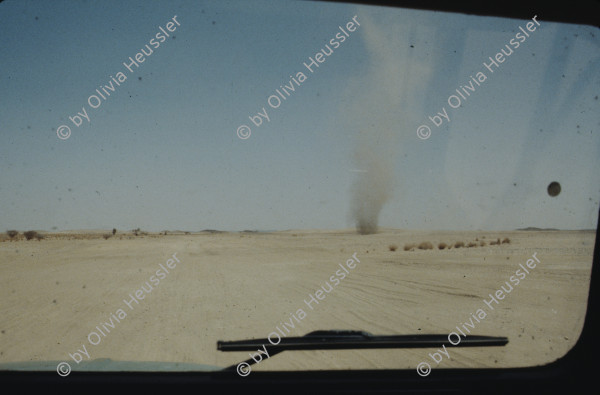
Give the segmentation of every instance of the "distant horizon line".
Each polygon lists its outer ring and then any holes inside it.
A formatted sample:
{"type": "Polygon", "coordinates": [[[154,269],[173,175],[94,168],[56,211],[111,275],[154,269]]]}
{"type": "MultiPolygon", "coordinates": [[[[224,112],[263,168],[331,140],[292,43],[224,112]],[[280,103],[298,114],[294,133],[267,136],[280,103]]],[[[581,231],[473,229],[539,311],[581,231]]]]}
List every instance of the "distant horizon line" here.
{"type": "MultiPolygon", "coordinates": [[[[345,231],[355,232],[356,228],[321,229],[321,228],[285,229],[269,229],[263,230],[255,229],[233,230],[206,229],[198,230],[172,230],[166,229],[159,231],[144,230],[140,228],[121,230],[116,228],[104,229],[97,229],[83,228],[85,229],[45,230],[29,229],[31,230],[50,234],[57,233],[68,233],[66,232],[79,233],[87,232],[94,233],[102,233],[107,232],[112,233],[113,229],[116,229],[116,233],[135,233],[136,229],[140,233],[152,234],[175,233],[263,233],[287,232],[294,231],[330,231],[334,232],[345,231]]],[[[382,231],[401,231],[446,232],[503,232],[526,231],[596,231],[596,229],[571,229],[543,228],[533,227],[529,227],[512,229],[490,230],[481,229],[471,230],[458,229],[454,230],[442,229],[398,228],[380,227],[378,232],[372,234],[376,234],[382,231]]],[[[4,233],[15,230],[21,233],[26,232],[13,229],[7,229],[4,233]]]]}

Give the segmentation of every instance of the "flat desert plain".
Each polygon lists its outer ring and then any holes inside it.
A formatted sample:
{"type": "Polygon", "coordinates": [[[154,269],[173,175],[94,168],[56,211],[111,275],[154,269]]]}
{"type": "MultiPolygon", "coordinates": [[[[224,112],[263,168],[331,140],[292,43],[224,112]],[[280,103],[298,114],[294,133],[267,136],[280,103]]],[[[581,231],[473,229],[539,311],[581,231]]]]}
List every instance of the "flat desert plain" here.
{"type": "Polygon", "coordinates": [[[291,337],[322,329],[364,330],[376,334],[448,334],[466,322],[473,325],[472,334],[508,337],[509,343],[502,347],[463,348],[448,346],[448,355],[437,366],[428,355],[436,349],[309,351],[286,351],[252,366],[253,370],[340,369],[414,369],[422,360],[431,364],[433,369],[457,367],[517,367],[546,364],[563,356],[577,341],[584,322],[595,237],[594,231],[431,232],[384,229],[373,235],[357,235],[353,230],[331,231],[288,231],[268,233],[203,233],[132,236],[119,233],[107,239],[100,237],[77,239],[49,235],[43,240],[2,241],[0,247],[0,363],[35,361],[69,361],[74,371],[78,365],[68,356],[85,346],[90,359],[105,358],[124,361],[156,361],[194,363],[225,367],[249,358],[248,352],[217,352],[216,341],[266,337],[286,323],[291,337]],[[491,309],[483,302],[498,290],[534,253],[541,262],[491,309]],[[306,303],[336,272],[354,253],[360,262],[311,309],[306,303]],[[162,264],[168,271],[142,300],[132,303],[132,296],[154,276],[162,264]],[[486,246],[438,250],[438,243],[470,242],[476,240],[486,242],[486,246]],[[404,251],[404,245],[429,241],[435,249],[404,251]],[[165,266],[175,253],[179,262],[171,270],[165,266]],[[479,323],[472,318],[480,308],[487,314],[479,323]],[[495,239],[510,238],[510,243],[489,245],[495,239]]]}

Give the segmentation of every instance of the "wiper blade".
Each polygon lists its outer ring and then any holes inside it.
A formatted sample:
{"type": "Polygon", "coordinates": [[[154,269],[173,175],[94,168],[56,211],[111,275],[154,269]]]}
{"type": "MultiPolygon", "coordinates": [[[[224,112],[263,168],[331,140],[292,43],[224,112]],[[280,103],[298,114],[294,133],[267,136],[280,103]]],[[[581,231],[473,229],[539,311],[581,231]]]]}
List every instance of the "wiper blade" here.
{"type": "MultiPolygon", "coordinates": [[[[505,346],[508,342],[508,338],[487,336],[470,335],[461,339],[459,344],[453,345],[448,339],[448,335],[444,334],[382,335],[376,335],[363,331],[341,330],[318,330],[307,334],[301,337],[290,337],[282,338],[279,343],[273,344],[267,339],[253,339],[234,341],[217,341],[217,349],[224,352],[233,351],[255,351],[259,348],[264,348],[271,356],[287,350],[315,350],[338,349],[379,349],[402,348],[432,348],[450,345],[458,347],[505,346]]],[[[251,358],[245,361],[250,365],[257,361],[251,358]]],[[[235,364],[225,369],[233,369],[239,364],[235,364]]]]}
{"type": "MultiPolygon", "coordinates": [[[[258,347],[266,346],[268,350],[312,350],[335,349],[400,348],[428,348],[451,344],[448,340],[448,335],[444,334],[385,335],[376,335],[363,331],[341,330],[319,330],[307,334],[301,337],[290,337],[284,338],[276,345],[270,343],[268,339],[254,339],[235,341],[217,341],[217,349],[221,351],[254,351],[258,347]]],[[[498,346],[505,346],[508,342],[507,337],[474,336],[470,335],[460,341],[457,347],[498,346]]]]}

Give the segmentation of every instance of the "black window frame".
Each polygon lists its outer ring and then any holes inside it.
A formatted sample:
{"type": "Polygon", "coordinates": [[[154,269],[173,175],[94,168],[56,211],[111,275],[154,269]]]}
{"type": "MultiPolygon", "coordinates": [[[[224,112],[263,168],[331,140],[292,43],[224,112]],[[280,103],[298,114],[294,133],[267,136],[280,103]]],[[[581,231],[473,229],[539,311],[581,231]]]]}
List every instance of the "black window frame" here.
{"type": "MultiPolygon", "coordinates": [[[[290,372],[253,372],[249,377],[241,377],[235,372],[167,372],[163,373],[135,372],[73,372],[66,378],[61,377],[54,371],[48,372],[0,371],[0,382],[7,388],[39,387],[47,390],[49,386],[63,385],[70,389],[83,391],[100,390],[102,385],[124,390],[132,385],[136,393],[140,391],[142,386],[148,386],[153,390],[180,391],[187,387],[196,393],[218,391],[248,393],[260,392],[265,393],[381,393],[450,392],[487,393],[525,392],[540,393],[580,393],[594,383],[596,356],[599,355],[597,338],[600,334],[597,316],[600,294],[598,259],[600,225],[598,220],[597,225],[590,285],[586,315],[582,332],[574,347],[561,358],[547,365],[524,368],[438,369],[428,377],[420,377],[414,369],[400,370],[354,370],[350,371],[330,370],[290,372]]],[[[600,1],[576,1],[538,4],[508,3],[428,1],[378,1],[328,0],[334,2],[364,4],[521,19],[530,19],[532,15],[538,15],[539,20],[588,25],[598,28],[600,24],[600,1]]]]}

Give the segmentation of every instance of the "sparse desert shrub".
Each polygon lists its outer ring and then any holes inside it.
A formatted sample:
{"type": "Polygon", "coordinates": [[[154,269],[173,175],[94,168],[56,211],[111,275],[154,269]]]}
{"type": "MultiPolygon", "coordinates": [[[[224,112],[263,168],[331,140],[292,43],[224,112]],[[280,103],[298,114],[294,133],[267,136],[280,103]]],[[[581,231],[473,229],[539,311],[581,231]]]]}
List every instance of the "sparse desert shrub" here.
{"type": "Polygon", "coordinates": [[[508,244],[510,243],[510,239],[509,238],[505,238],[502,240],[502,244],[508,244]]]}
{"type": "Polygon", "coordinates": [[[473,242],[469,242],[467,246],[469,248],[478,246],[477,245],[477,243],[473,242]]]}
{"type": "Polygon", "coordinates": [[[390,251],[396,251],[398,247],[396,245],[392,244],[393,245],[389,245],[388,247],[390,251]]]}
{"type": "Polygon", "coordinates": [[[483,240],[481,241],[480,242],[480,246],[486,246],[486,244],[483,240]]]}
{"type": "Polygon", "coordinates": [[[113,228],[112,233],[112,235],[115,235],[117,231],[116,228],[113,228]]]}
{"type": "Polygon", "coordinates": [[[30,240],[37,237],[38,233],[35,231],[26,231],[25,233],[24,231],[24,235],[26,239],[26,240],[30,240]]]}
{"type": "Polygon", "coordinates": [[[447,247],[446,243],[441,242],[441,243],[438,244],[438,248],[441,250],[445,249],[447,247]]]}
{"type": "Polygon", "coordinates": [[[413,244],[405,244],[403,248],[405,250],[403,251],[408,251],[414,249],[415,245],[413,244]]]}
{"type": "Polygon", "coordinates": [[[12,239],[18,235],[19,233],[18,231],[14,230],[9,230],[7,231],[6,232],[6,233],[10,239],[12,239]]]}
{"type": "Polygon", "coordinates": [[[427,241],[428,242],[421,242],[418,246],[418,248],[422,250],[429,249],[433,249],[433,245],[432,243],[427,241]]]}
{"type": "Polygon", "coordinates": [[[464,247],[464,242],[461,241],[457,241],[454,245],[455,248],[459,248],[464,247]]]}
{"type": "Polygon", "coordinates": [[[113,235],[109,234],[104,234],[103,237],[106,241],[108,239],[113,235]]]}
{"type": "Polygon", "coordinates": [[[39,233],[36,233],[35,238],[39,241],[45,238],[45,236],[39,233]]]}
{"type": "Polygon", "coordinates": [[[488,244],[492,245],[496,245],[499,244],[495,241],[493,240],[488,244]]]}

